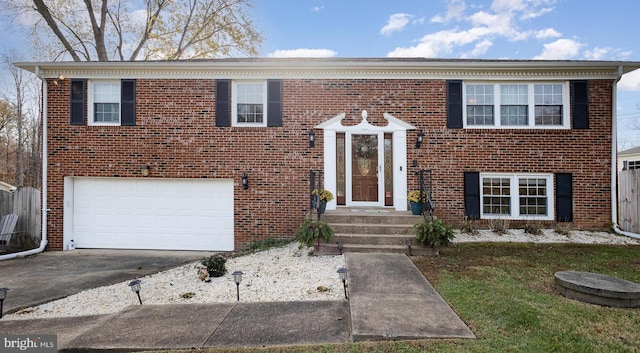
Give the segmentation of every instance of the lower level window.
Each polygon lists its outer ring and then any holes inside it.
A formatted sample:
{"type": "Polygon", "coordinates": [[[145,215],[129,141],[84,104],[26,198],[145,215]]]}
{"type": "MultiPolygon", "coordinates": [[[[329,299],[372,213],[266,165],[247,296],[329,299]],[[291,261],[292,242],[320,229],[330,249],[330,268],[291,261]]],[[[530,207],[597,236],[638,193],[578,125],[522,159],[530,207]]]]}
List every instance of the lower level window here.
{"type": "Polygon", "coordinates": [[[549,220],[553,219],[553,174],[510,174],[482,173],[481,178],[481,218],[527,219],[549,220]]]}

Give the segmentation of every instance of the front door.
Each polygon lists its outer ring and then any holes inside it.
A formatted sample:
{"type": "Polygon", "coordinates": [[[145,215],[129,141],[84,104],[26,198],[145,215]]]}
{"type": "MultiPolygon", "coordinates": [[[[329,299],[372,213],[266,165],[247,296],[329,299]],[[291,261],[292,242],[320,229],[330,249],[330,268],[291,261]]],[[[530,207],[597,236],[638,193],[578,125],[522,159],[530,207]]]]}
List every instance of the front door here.
{"type": "Polygon", "coordinates": [[[379,203],[379,170],[378,145],[378,134],[353,134],[351,137],[351,163],[352,201],[355,202],[379,203]]]}

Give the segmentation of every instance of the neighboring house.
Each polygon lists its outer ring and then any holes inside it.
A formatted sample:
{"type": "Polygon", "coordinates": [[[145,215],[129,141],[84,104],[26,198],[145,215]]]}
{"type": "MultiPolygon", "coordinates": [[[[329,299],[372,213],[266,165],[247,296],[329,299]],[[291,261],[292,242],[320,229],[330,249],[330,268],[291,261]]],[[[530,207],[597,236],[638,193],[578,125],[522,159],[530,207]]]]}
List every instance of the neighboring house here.
{"type": "Polygon", "coordinates": [[[324,170],[323,185],[337,196],[327,207],[383,207],[398,211],[407,210],[407,191],[417,188],[417,170],[430,169],[435,216],[457,225],[465,218],[509,220],[513,224],[533,220],[547,223],[568,222],[582,229],[608,229],[611,221],[612,179],[616,177],[614,156],[616,83],[621,75],[640,67],[636,62],[385,59],[229,59],[198,61],[17,63],[18,67],[34,72],[44,80],[44,207],[49,250],[62,250],[73,239],[77,247],[146,249],[233,250],[261,238],[291,236],[309,209],[310,170],[324,170]],[[315,145],[310,144],[311,132],[315,133],[315,145]],[[243,174],[249,187],[243,188],[243,174]]]}
{"type": "Polygon", "coordinates": [[[618,152],[617,156],[618,166],[618,171],[636,169],[640,169],[640,145],[623,151],[618,152]]]}

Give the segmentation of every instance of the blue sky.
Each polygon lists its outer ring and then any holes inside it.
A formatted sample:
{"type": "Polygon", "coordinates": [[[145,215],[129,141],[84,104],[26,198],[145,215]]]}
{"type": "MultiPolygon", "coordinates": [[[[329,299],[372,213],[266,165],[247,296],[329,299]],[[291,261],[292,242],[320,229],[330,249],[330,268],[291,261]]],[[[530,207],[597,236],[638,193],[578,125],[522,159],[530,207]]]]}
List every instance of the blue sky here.
{"type": "MultiPolygon", "coordinates": [[[[640,1],[634,0],[599,1],[595,0],[408,0],[386,1],[358,0],[288,0],[268,1],[255,1],[254,22],[263,32],[266,39],[260,54],[265,57],[304,56],[323,57],[412,57],[512,59],[611,60],[640,61],[640,26],[637,21],[640,14],[640,1]]],[[[640,145],[640,72],[624,76],[619,85],[619,146],[623,149],[640,145]]]]}
{"type": "MultiPolygon", "coordinates": [[[[260,54],[264,57],[401,57],[513,59],[612,60],[640,61],[640,26],[637,21],[640,14],[640,0],[394,0],[253,0],[255,6],[250,13],[256,26],[266,37],[260,54]]],[[[622,149],[640,145],[640,71],[624,76],[619,85],[619,145],[622,149]]],[[[26,54],[30,48],[16,44],[27,42],[5,23],[0,29],[0,50],[5,51],[15,48],[26,54]]]]}

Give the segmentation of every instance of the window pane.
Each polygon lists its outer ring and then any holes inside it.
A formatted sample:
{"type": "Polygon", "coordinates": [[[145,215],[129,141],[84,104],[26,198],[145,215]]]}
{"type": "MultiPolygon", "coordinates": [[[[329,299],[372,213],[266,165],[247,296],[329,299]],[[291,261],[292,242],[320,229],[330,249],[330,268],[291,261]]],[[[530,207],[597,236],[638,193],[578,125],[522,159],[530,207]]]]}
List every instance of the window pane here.
{"type": "Polygon", "coordinates": [[[475,105],[477,106],[467,105],[467,125],[494,125],[493,106],[485,106],[475,105]]]}
{"type": "Polygon", "coordinates": [[[493,85],[467,85],[466,97],[468,105],[493,105],[493,85]]]}
{"type": "Polygon", "coordinates": [[[528,111],[527,106],[502,105],[500,115],[501,125],[528,125],[528,111]]]}
{"type": "Polygon", "coordinates": [[[561,84],[543,84],[539,85],[535,85],[534,92],[534,97],[535,105],[561,105],[563,92],[561,84]]]}
{"type": "Polygon", "coordinates": [[[112,122],[119,123],[119,103],[94,103],[95,118],[95,122],[112,122]]]}
{"type": "Polygon", "coordinates": [[[548,201],[546,188],[547,184],[546,179],[538,178],[521,178],[519,181],[519,209],[521,215],[547,215],[547,207],[548,201]]]}
{"type": "Polygon", "coordinates": [[[99,103],[119,103],[120,99],[120,85],[119,81],[114,83],[94,83],[93,87],[94,91],[94,102],[99,103]]]}
{"type": "Polygon", "coordinates": [[[238,104],[237,109],[237,121],[240,123],[262,123],[263,119],[262,104],[238,104]]]}
{"type": "Polygon", "coordinates": [[[510,215],[510,179],[506,178],[483,178],[483,213],[493,215],[510,215]]]}
{"type": "Polygon", "coordinates": [[[527,85],[500,85],[501,95],[501,104],[508,105],[528,105],[528,89],[527,85]]]}
{"type": "Polygon", "coordinates": [[[562,106],[535,106],[535,125],[562,125],[562,106]]]}

